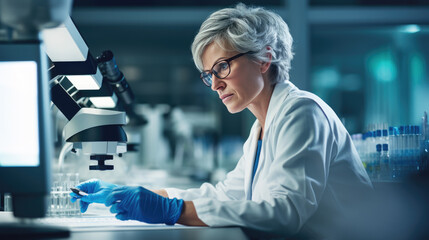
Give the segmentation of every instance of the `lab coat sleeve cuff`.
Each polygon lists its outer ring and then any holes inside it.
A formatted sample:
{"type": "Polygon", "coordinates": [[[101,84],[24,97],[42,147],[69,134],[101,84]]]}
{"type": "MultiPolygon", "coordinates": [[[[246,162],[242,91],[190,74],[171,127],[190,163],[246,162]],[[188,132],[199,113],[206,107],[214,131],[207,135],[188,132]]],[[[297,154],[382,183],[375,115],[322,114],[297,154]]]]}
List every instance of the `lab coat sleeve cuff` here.
{"type": "Polygon", "coordinates": [[[183,194],[186,190],[179,189],[175,188],[167,188],[163,189],[167,192],[169,198],[176,198],[181,199],[183,198],[183,194]]]}
{"type": "Polygon", "coordinates": [[[202,221],[207,225],[211,227],[214,227],[219,225],[219,220],[217,220],[215,214],[213,214],[214,210],[212,202],[212,199],[206,198],[199,198],[201,199],[196,199],[192,201],[194,205],[198,218],[202,221]]]}

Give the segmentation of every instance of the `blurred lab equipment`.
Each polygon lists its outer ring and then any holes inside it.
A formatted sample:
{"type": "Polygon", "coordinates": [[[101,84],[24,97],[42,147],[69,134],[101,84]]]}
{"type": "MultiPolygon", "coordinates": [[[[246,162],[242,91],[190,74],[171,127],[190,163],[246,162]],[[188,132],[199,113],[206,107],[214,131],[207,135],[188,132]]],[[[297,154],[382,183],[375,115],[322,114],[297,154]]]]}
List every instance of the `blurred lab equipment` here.
{"type": "Polygon", "coordinates": [[[141,137],[142,135],[140,152],[142,161],[142,165],[147,168],[162,168],[167,167],[169,156],[169,149],[168,145],[167,140],[164,136],[163,132],[166,126],[163,116],[170,110],[170,106],[163,104],[159,104],[155,106],[151,106],[146,104],[142,104],[137,107],[137,111],[142,115],[146,117],[148,121],[147,125],[141,128],[141,137]]]}
{"type": "Polygon", "coordinates": [[[373,127],[367,132],[363,134],[353,134],[352,138],[367,172],[370,177],[373,181],[402,181],[427,170],[428,166],[428,142],[429,137],[427,129],[428,128],[427,113],[424,112],[421,125],[402,125],[398,127],[392,126],[387,127],[387,124],[383,124],[379,127],[373,128],[377,125],[372,124],[373,127]]]}
{"type": "Polygon", "coordinates": [[[11,193],[13,204],[13,212],[16,217],[28,218],[43,217],[47,209],[47,198],[50,191],[50,161],[52,154],[51,132],[52,128],[49,111],[49,94],[48,90],[47,61],[43,48],[44,42],[39,33],[43,29],[47,27],[55,27],[61,24],[68,16],[72,6],[72,1],[44,1],[0,0],[0,21],[3,26],[7,26],[8,35],[1,39],[0,46],[0,83],[2,118],[0,126],[2,134],[0,152],[0,192],[11,193]],[[29,179],[37,179],[37,181],[29,181],[29,179]]]}
{"type": "Polygon", "coordinates": [[[79,208],[77,202],[70,202],[71,196],[69,195],[70,191],[70,188],[75,186],[79,184],[79,173],[57,173],[53,175],[53,183],[51,189],[50,200],[50,204],[47,213],[47,217],[62,217],[79,216],[80,214],[79,208]]]}
{"type": "Polygon", "coordinates": [[[213,183],[219,182],[225,179],[228,172],[232,170],[236,165],[238,161],[243,154],[243,147],[244,141],[241,137],[237,136],[227,136],[221,138],[218,145],[217,152],[217,159],[216,163],[215,168],[210,177],[210,181],[213,183]]]}
{"type": "Polygon", "coordinates": [[[209,180],[210,174],[216,165],[216,161],[219,117],[213,112],[204,110],[199,108],[170,106],[165,104],[160,104],[153,106],[146,104],[142,104],[137,107],[138,113],[143,115],[148,119],[148,124],[141,128],[141,155],[142,165],[147,168],[151,168],[170,169],[177,174],[189,176],[199,179],[209,180]]]}
{"type": "Polygon", "coordinates": [[[4,211],[7,212],[11,212],[13,211],[12,206],[12,198],[10,194],[5,194],[4,197],[4,211]]]}
{"type": "Polygon", "coordinates": [[[48,191],[50,157],[52,153],[49,112],[46,75],[43,74],[43,66],[46,66],[46,61],[40,51],[40,42],[36,41],[32,43],[0,43],[0,68],[1,80],[0,85],[2,117],[0,127],[2,134],[0,150],[0,192],[12,192],[16,214],[23,217],[28,215],[36,217],[42,215],[45,207],[37,205],[44,205],[44,199],[48,191]],[[39,179],[41,180],[36,182],[28,182],[28,177],[39,179]],[[23,151],[22,140],[26,140],[25,151],[23,151]],[[24,208],[16,207],[17,203],[24,208]],[[31,206],[36,209],[26,209],[31,206]]]}
{"type": "Polygon", "coordinates": [[[11,0],[0,0],[0,27],[6,30],[7,34],[0,37],[0,92],[2,115],[0,122],[0,130],[2,134],[0,150],[0,192],[11,194],[13,215],[23,221],[18,223],[0,223],[0,239],[23,236],[66,237],[70,236],[70,231],[63,228],[35,224],[29,219],[44,217],[48,207],[48,197],[50,193],[50,187],[51,171],[50,164],[53,151],[52,140],[52,127],[49,110],[49,91],[47,71],[48,67],[47,60],[43,49],[44,41],[39,32],[45,28],[59,26],[68,16],[71,9],[72,1],[68,0],[62,1],[43,0],[35,1],[11,0]]]}
{"type": "Polygon", "coordinates": [[[209,181],[211,172],[213,171],[216,165],[218,141],[219,121],[218,116],[215,112],[194,108],[177,108],[173,110],[171,117],[172,124],[176,129],[176,151],[173,159],[175,168],[183,170],[187,171],[190,176],[197,180],[209,181]]]}

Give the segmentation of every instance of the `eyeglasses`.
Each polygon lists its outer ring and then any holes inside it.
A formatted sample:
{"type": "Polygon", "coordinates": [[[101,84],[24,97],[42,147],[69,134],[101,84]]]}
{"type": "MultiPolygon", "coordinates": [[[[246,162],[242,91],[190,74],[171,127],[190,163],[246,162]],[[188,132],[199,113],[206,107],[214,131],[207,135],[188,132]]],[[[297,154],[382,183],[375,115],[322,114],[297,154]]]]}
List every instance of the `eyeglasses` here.
{"type": "Polygon", "coordinates": [[[212,77],[213,73],[218,79],[224,79],[229,76],[231,72],[230,63],[231,61],[240,57],[246,54],[252,53],[254,52],[250,51],[248,52],[242,53],[232,56],[231,58],[219,60],[220,61],[215,62],[211,70],[206,70],[200,73],[200,77],[206,86],[211,87],[212,85],[212,77]]]}

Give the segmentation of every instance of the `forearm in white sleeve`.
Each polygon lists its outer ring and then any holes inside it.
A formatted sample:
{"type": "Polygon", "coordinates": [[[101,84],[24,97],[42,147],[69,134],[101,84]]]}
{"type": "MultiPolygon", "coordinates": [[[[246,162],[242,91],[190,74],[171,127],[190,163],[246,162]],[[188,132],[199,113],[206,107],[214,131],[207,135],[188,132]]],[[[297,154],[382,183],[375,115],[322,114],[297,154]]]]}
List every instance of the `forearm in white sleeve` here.
{"type": "Polygon", "coordinates": [[[297,211],[289,199],[285,198],[274,198],[271,202],[267,201],[257,202],[251,200],[221,201],[215,199],[205,198],[201,198],[193,201],[198,217],[206,224],[211,227],[238,226],[272,233],[287,236],[294,234],[299,230],[300,224],[297,211]]]}
{"type": "Polygon", "coordinates": [[[194,188],[185,190],[174,188],[166,188],[167,193],[170,198],[178,198],[189,201],[200,198],[211,198],[221,200],[231,200],[244,199],[244,176],[243,172],[244,158],[242,157],[237,164],[234,170],[228,173],[225,180],[218,183],[215,186],[209,183],[202,184],[200,188],[194,188]]]}

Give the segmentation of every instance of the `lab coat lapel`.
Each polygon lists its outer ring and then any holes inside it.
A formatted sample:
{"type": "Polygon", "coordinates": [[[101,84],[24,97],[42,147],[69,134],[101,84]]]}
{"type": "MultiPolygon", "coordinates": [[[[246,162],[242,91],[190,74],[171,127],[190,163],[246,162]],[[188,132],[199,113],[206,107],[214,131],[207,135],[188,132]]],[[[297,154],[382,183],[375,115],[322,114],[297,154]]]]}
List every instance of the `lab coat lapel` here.
{"type": "Polygon", "coordinates": [[[281,83],[277,83],[275,87],[272,95],[270,101],[268,109],[265,123],[264,128],[264,132],[267,133],[273,119],[278,110],[282,104],[285,100],[292,88],[296,88],[291,82],[287,81],[288,82],[281,83]]]}
{"type": "Polygon", "coordinates": [[[257,147],[257,143],[260,131],[261,131],[261,126],[260,124],[257,120],[256,123],[252,129],[251,134],[249,148],[247,153],[245,153],[247,156],[245,167],[245,178],[244,180],[246,200],[251,200],[252,192],[252,175],[255,159],[257,147]]]}
{"type": "MultiPolygon", "coordinates": [[[[245,194],[247,200],[251,200],[252,196],[252,175],[255,159],[257,147],[257,143],[261,129],[260,123],[256,119],[256,124],[252,127],[251,134],[251,141],[249,145],[250,146],[247,153],[245,153],[247,157],[245,173],[245,182],[244,180],[245,188],[245,194]]],[[[296,88],[293,84],[289,82],[276,84],[272,95],[270,101],[268,109],[264,128],[265,133],[264,133],[267,138],[268,129],[275,115],[282,104],[285,100],[292,88],[296,88]]],[[[263,156],[260,156],[259,165],[262,166],[264,160],[263,156]]]]}

